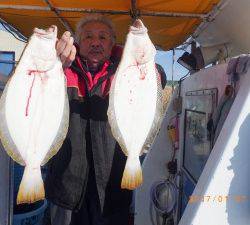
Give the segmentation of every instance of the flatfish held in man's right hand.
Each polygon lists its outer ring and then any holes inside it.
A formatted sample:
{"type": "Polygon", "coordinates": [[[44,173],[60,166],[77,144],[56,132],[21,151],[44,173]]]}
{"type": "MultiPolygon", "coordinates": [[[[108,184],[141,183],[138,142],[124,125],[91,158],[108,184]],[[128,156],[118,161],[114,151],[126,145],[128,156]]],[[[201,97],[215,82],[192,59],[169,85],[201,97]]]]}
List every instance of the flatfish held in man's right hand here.
{"type": "Polygon", "coordinates": [[[56,53],[55,45],[57,38],[57,28],[53,26],[47,31],[35,28],[33,33],[13,74],[6,86],[0,100],[0,137],[3,145],[7,153],[16,161],[25,167],[24,172],[19,189],[17,199],[17,204],[24,203],[31,203],[45,198],[44,188],[41,173],[40,166],[45,164],[52,156],[56,154],[62,144],[67,132],[69,117],[69,109],[65,78],[61,62],[56,53]]]}

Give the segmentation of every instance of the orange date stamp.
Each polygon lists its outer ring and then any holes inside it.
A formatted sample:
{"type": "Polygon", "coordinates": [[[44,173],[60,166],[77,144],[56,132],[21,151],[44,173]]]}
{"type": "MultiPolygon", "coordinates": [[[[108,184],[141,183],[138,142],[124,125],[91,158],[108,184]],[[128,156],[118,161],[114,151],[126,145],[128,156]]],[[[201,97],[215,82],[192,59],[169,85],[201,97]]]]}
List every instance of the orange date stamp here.
{"type": "Polygon", "coordinates": [[[205,202],[208,203],[224,203],[228,201],[233,201],[237,203],[241,203],[248,200],[246,199],[248,199],[246,195],[193,195],[189,196],[189,203],[205,202]]]}

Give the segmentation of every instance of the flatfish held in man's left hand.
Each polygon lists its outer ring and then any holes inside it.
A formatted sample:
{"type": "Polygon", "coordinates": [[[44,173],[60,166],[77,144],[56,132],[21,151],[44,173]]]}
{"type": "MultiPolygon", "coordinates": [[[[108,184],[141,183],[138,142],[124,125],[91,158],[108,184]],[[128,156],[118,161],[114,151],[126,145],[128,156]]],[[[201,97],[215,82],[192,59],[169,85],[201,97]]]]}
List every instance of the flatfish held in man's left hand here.
{"type": "Polygon", "coordinates": [[[149,37],[147,28],[144,25],[141,20],[137,19],[130,28],[123,51],[123,55],[111,85],[108,112],[108,118],[113,135],[118,142],[127,159],[120,187],[132,190],[140,186],[143,181],[142,172],[139,157],[143,152],[151,146],[160,128],[164,113],[162,101],[162,89],[159,75],[155,65],[154,59],[156,52],[155,48],[149,37]]]}
{"type": "Polygon", "coordinates": [[[24,203],[31,203],[45,198],[43,182],[40,167],[46,163],[52,156],[56,154],[62,144],[67,132],[69,117],[69,108],[64,74],[61,62],[58,57],[56,51],[55,46],[57,38],[57,27],[52,26],[47,31],[35,28],[33,33],[12,76],[6,86],[0,100],[0,137],[3,145],[7,153],[17,162],[25,167],[17,198],[17,204],[24,203]]]}

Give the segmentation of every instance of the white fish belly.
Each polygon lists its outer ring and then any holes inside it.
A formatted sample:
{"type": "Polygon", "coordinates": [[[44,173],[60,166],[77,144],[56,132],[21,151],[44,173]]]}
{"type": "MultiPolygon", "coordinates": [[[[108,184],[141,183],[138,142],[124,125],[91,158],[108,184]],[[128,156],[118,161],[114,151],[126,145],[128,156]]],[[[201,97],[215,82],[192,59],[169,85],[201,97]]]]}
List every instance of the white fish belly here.
{"type": "Polygon", "coordinates": [[[114,108],[116,120],[125,144],[127,152],[126,154],[137,156],[141,153],[143,146],[152,126],[155,117],[157,106],[156,108],[157,100],[157,76],[155,72],[154,62],[148,62],[144,68],[146,71],[146,75],[144,79],[140,77],[140,70],[138,66],[131,66],[123,70],[116,78],[114,98],[114,108]]]}
{"type": "Polygon", "coordinates": [[[40,165],[45,156],[50,149],[51,145],[57,134],[63,116],[63,112],[65,101],[65,80],[63,72],[60,68],[55,66],[53,70],[49,72],[49,76],[44,73],[33,73],[29,75],[25,74],[25,71],[16,71],[9,84],[6,98],[5,113],[7,126],[10,134],[26,165],[28,163],[34,163],[40,165]]]}

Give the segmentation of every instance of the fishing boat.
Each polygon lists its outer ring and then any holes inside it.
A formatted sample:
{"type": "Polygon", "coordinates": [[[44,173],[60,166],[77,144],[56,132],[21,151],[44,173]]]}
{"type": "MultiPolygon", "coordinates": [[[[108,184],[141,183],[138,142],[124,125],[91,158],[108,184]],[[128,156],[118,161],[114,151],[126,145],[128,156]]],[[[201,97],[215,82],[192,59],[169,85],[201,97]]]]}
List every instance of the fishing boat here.
{"type": "MultiPolygon", "coordinates": [[[[161,224],[188,225],[250,225],[250,154],[248,148],[250,141],[249,135],[250,131],[250,61],[249,57],[250,47],[250,15],[250,0],[169,0],[165,1],[149,0],[139,1],[133,0],[87,1],[46,0],[18,1],[2,0],[0,4],[0,22],[8,27],[10,32],[22,34],[19,38],[25,41],[31,34],[34,27],[46,28],[53,24],[57,25],[61,34],[67,29],[74,35],[74,27],[79,18],[87,14],[96,13],[105,14],[113,20],[117,31],[117,44],[124,44],[128,27],[134,19],[141,18],[148,28],[151,39],[158,49],[166,51],[181,46],[186,49],[191,45],[191,50],[185,53],[178,59],[179,63],[188,69],[189,73],[178,81],[168,104],[160,131],[143,162],[143,171],[144,181],[141,187],[134,191],[134,200],[132,210],[135,225],[157,225],[161,224]]],[[[1,165],[0,178],[0,225],[14,225],[13,204],[14,176],[13,162],[0,150],[0,161],[1,165]]]]}

